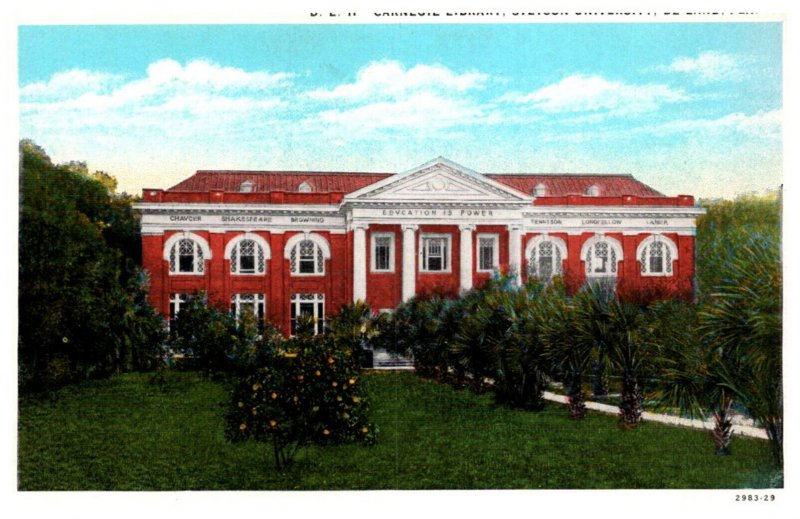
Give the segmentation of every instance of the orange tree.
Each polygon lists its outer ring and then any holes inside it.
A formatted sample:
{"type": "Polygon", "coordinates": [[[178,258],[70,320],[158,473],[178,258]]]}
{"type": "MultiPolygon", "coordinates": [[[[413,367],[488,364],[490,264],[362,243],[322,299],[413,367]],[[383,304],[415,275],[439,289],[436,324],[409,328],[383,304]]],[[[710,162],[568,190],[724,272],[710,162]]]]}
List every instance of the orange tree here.
{"type": "Polygon", "coordinates": [[[226,415],[226,437],[233,442],[249,440],[272,443],[276,468],[282,469],[290,464],[299,448],[309,444],[327,445],[355,442],[370,444],[376,441],[377,429],[368,419],[369,404],[362,387],[361,374],[356,356],[345,349],[335,347],[335,341],[330,334],[313,336],[313,323],[308,320],[299,324],[297,335],[287,340],[272,334],[260,346],[262,353],[259,362],[243,375],[234,388],[231,403],[226,415]]]}

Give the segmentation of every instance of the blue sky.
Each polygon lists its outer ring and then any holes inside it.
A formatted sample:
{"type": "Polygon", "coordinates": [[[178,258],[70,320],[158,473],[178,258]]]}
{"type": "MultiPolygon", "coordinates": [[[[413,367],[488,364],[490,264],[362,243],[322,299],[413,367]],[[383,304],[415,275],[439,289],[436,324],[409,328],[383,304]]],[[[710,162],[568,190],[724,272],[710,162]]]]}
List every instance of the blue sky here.
{"type": "Polygon", "coordinates": [[[22,26],[19,34],[20,134],[43,146],[56,161],[83,160],[118,177],[122,189],[138,193],[142,187],[169,187],[199,169],[256,169],[402,171],[441,155],[482,172],[627,172],[667,194],[689,193],[705,198],[773,189],[782,183],[782,116],[781,25],[777,23],[573,23],[569,24],[118,26],[22,26]]]}

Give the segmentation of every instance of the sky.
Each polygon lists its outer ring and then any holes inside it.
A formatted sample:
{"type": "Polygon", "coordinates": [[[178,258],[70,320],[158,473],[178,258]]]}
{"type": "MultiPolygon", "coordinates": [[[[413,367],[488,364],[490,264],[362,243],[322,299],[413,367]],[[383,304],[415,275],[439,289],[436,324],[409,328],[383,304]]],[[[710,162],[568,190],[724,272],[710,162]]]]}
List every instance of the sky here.
{"type": "Polygon", "coordinates": [[[773,190],[782,184],[782,24],[748,23],[542,23],[311,25],[142,25],[20,26],[18,32],[20,138],[32,138],[57,162],[85,160],[91,170],[104,170],[117,177],[121,189],[136,194],[143,188],[168,188],[200,169],[229,169],[403,172],[440,155],[480,172],[581,173],[629,173],[667,195],[688,194],[710,199],[773,190]]]}

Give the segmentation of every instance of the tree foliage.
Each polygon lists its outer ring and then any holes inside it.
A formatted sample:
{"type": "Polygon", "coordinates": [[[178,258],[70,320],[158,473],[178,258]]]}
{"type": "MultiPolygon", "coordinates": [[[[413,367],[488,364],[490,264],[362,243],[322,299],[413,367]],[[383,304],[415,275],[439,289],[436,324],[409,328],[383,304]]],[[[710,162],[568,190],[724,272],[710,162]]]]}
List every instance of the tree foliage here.
{"type": "Polygon", "coordinates": [[[21,171],[19,250],[19,383],[22,391],[41,390],[83,378],[104,376],[115,371],[144,368],[153,363],[153,346],[160,343],[161,320],[146,304],[147,277],[137,268],[140,243],[139,231],[127,195],[118,196],[77,164],[55,165],[42,149],[30,141],[20,142],[21,171]]]}
{"type": "Polygon", "coordinates": [[[307,444],[329,445],[350,442],[373,443],[377,437],[377,427],[368,420],[369,404],[361,379],[360,367],[351,351],[338,347],[333,334],[313,335],[314,323],[306,318],[299,323],[297,335],[287,340],[277,335],[270,336],[259,342],[258,349],[262,352],[261,359],[251,372],[239,379],[233,391],[231,404],[226,414],[226,437],[235,442],[249,440],[272,443],[276,468],[281,469],[291,463],[298,449],[307,444]]]}

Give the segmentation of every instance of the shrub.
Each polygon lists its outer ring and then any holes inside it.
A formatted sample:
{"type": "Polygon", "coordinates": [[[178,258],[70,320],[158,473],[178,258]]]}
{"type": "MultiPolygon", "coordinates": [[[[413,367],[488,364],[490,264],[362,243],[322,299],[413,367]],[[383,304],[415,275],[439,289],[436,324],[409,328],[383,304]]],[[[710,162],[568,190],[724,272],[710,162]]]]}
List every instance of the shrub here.
{"type": "Polygon", "coordinates": [[[226,416],[226,436],[231,442],[254,440],[258,442],[272,442],[276,468],[281,469],[291,463],[298,449],[307,444],[329,445],[350,442],[374,443],[378,430],[368,419],[369,404],[361,383],[359,367],[354,356],[335,347],[334,339],[326,335],[312,336],[313,322],[304,319],[299,325],[297,336],[287,340],[274,340],[264,346],[260,365],[258,369],[240,379],[233,390],[231,404],[226,416]]]}
{"type": "Polygon", "coordinates": [[[184,352],[192,361],[193,366],[201,370],[202,374],[207,378],[233,371],[235,354],[242,349],[242,338],[233,316],[229,312],[209,306],[203,293],[199,293],[183,308],[172,324],[171,346],[174,350],[184,352]]]}
{"type": "Polygon", "coordinates": [[[492,380],[491,388],[498,403],[511,407],[538,410],[544,407],[543,394],[547,381],[547,365],[546,346],[542,338],[541,329],[543,322],[540,299],[543,287],[536,283],[520,289],[515,289],[509,286],[506,279],[500,279],[472,298],[472,303],[464,314],[454,348],[461,364],[470,375],[479,381],[485,378],[492,380]]]}
{"type": "Polygon", "coordinates": [[[330,337],[336,344],[337,349],[352,355],[356,363],[360,366],[372,365],[367,362],[369,341],[377,332],[370,307],[366,304],[360,301],[342,306],[339,312],[329,320],[330,330],[330,337]]]}

